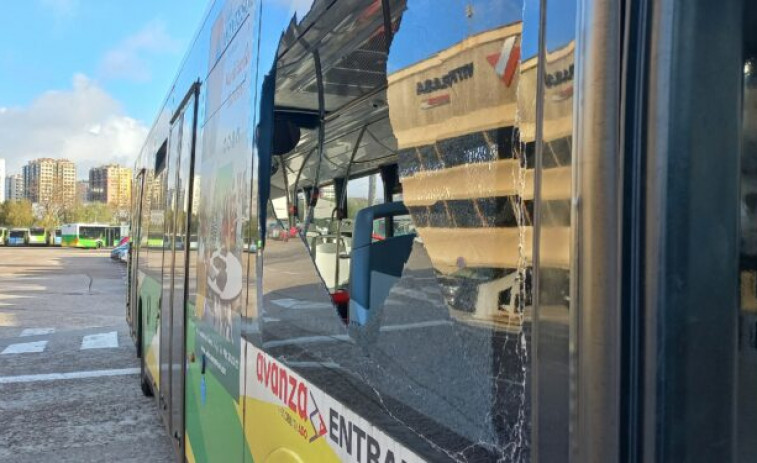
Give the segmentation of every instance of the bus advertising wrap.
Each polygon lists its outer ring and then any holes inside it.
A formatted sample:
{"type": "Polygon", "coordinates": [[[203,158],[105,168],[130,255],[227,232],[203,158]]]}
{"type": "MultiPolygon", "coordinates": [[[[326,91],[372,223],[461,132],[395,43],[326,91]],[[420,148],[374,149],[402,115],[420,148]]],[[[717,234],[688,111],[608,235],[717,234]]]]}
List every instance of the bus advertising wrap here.
{"type": "Polygon", "coordinates": [[[336,400],[308,382],[295,372],[250,343],[246,343],[248,363],[246,370],[246,417],[245,430],[255,461],[263,461],[282,446],[293,451],[304,461],[334,461],[364,463],[411,463],[425,461],[336,400]]]}
{"type": "Polygon", "coordinates": [[[243,226],[248,216],[249,175],[248,160],[251,155],[249,131],[246,123],[250,120],[251,96],[249,81],[251,45],[248,40],[226,41],[227,27],[241,30],[241,37],[252,38],[250,20],[238,20],[239,11],[246,10],[247,2],[231,3],[228,14],[219,16],[217,27],[213,28],[214,40],[211,49],[211,64],[219,53],[223,53],[207,79],[206,116],[203,133],[203,150],[202,163],[199,169],[202,195],[199,199],[199,220],[197,304],[195,308],[196,328],[196,355],[204,361],[234,399],[239,396],[241,316],[245,302],[244,270],[242,262],[243,226]],[[218,49],[226,42],[228,46],[223,52],[218,49]]]}

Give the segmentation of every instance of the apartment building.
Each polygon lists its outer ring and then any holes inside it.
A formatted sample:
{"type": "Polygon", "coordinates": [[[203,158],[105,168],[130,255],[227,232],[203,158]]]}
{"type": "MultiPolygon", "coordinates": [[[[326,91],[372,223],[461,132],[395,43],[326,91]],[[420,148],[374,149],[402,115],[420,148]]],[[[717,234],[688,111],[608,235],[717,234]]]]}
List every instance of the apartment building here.
{"type": "Polygon", "coordinates": [[[76,197],[76,170],[74,162],[64,159],[41,158],[31,161],[23,167],[23,181],[25,197],[34,203],[59,205],[64,206],[72,205],[76,197]]]}
{"type": "Polygon", "coordinates": [[[24,189],[23,174],[13,174],[5,177],[5,199],[9,201],[12,200],[20,200],[25,198],[24,189]]]}
{"type": "Polygon", "coordinates": [[[102,202],[113,205],[119,208],[126,208],[130,207],[132,169],[115,164],[110,164],[90,169],[89,176],[90,200],[94,202],[102,202]]]}
{"type": "Polygon", "coordinates": [[[78,204],[82,204],[90,201],[90,186],[88,180],[79,180],[76,184],[76,200],[78,204]]]}

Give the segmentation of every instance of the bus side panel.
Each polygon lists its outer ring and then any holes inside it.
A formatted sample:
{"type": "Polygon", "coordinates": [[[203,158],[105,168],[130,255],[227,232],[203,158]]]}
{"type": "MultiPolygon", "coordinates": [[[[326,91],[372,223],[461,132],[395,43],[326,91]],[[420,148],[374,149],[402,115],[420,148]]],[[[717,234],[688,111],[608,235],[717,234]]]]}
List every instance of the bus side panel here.
{"type": "Polygon", "coordinates": [[[248,219],[248,208],[252,130],[249,121],[253,98],[252,88],[256,28],[253,24],[254,12],[260,6],[256,0],[229,0],[215,3],[194,51],[208,57],[201,72],[208,75],[201,87],[198,134],[194,161],[192,211],[188,236],[197,236],[197,244],[188,243],[189,263],[187,282],[186,352],[188,357],[185,385],[185,454],[188,461],[206,462],[223,461],[237,462],[249,460],[249,451],[243,438],[243,410],[240,397],[244,360],[241,338],[242,315],[246,298],[243,226],[248,219]]]}
{"type": "Polygon", "coordinates": [[[149,250],[145,259],[143,280],[139,289],[142,306],[142,350],[147,371],[153,380],[155,397],[160,397],[160,386],[162,379],[160,375],[160,328],[163,321],[160,317],[161,305],[167,302],[161,300],[162,296],[162,267],[163,263],[166,184],[166,169],[151,172],[151,182],[149,207],[146,207],[148,220],[142,222],[147,224],[147,246],[149,250]]]}
{"type": "Polygon", "coordinates": [[[61,247],[76,247],[76,239],[77,231],[75,225],[66,224],[61,227],[61,247]]]}

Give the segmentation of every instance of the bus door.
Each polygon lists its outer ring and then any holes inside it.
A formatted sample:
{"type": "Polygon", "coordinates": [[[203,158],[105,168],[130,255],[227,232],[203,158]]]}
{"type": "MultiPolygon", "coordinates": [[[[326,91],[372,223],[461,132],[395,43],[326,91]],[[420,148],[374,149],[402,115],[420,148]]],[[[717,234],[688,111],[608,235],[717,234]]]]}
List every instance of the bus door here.
{"type": "Polygon", "coordinates": [[[131,254],[128,262],[130,279],[129,277],[128,282],[129,286],[128,290],[127,321],[132,331],[132,335],[136,336],[137,330],[137,303],[137,285],[133,282],[137,282],[140,241],[142,214],[142,209],[144,189],[144,181],[145,171],[144,169],[138,173],[134,183],[134,193],[132,208],[133,213],[132,218],[136,235],[131,240],[131,254]]]}
{"type": "Polygon", "coordinates": [[[169,138],[168,177],[166,196],[165,237],[163,261],[163,293],[161,305],[161,337],[160,350],[161,378],[160,399],[163,416],[172,436],[175,449],[180,455],[184,455],[184,441],[185,313],[187,252],[185,244],[187,240],[187,220],[190,204],[188,196],[190,192],[190,170],[194,149],[194,136],[199,86],[196,83],[185,97],[172,118],[169,138]]]}

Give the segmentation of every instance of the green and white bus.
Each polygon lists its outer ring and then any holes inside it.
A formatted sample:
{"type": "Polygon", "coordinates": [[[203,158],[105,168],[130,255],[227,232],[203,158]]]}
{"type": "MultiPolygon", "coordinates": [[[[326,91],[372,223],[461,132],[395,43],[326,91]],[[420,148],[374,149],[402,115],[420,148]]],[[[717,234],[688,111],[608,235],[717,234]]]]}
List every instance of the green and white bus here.
{"type": "Polygon", "coordinates": [[[51,246],[55,246],[59,247],[62,246],[62,228],[60,227],[56,227],[53,232],[53,233],[50,234],[50,239],[49,241],[51,246]]]}
{"type": "Polygon", "coordinates": [[[147,136],[134,167],[127,318],[141,363],[141,390],[154,396],[179,461],[248,463],[343,462],[356,463],[478,462],[754,461],[757,450],[757,0],[214,0],[147,136]]]}
{"type": "Polygon", "coordinates": [[[64,224],[61,228],[61,246],[66,247],[91,248],[111,247],[117,245],[120,240],[128,231],[128,226],[116,226],[105,224],[99,224],[76,223],[72,224],[64,224]]]}
{"type": "Polygon", "coordinates": [[[0,227],[0,245],[6,245],[6,243],[8,235],[8,229],[5,227],[0,227]]]}
{"type": "Polygon", "coordinates": [[[48,238],[48,234],[47,230],[43,227],[31,227],[29,230],[29,237],[28,244],[34,246],[45,246],[49,245],[48,238]]]}

